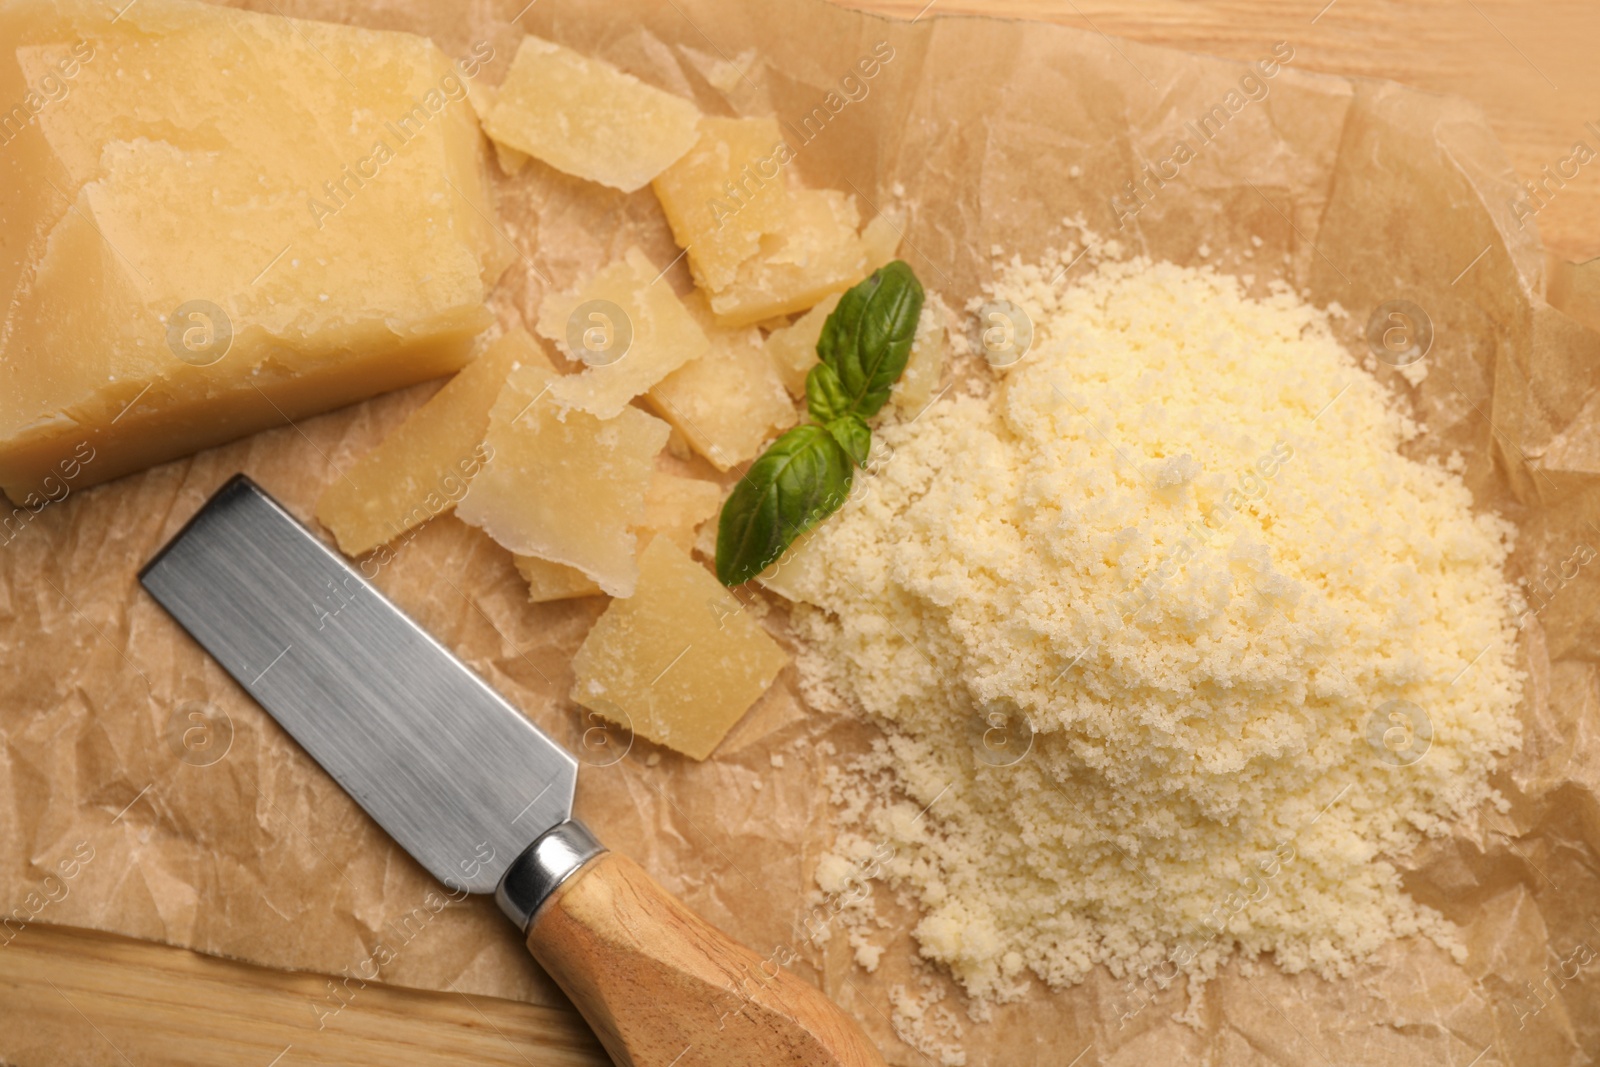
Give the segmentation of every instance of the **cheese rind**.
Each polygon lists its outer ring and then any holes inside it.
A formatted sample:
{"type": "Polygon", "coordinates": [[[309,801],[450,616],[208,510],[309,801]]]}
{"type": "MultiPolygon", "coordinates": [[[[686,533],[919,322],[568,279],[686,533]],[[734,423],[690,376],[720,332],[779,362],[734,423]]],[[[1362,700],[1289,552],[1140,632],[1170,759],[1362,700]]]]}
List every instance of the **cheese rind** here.
{"type": "Polygon", "coordinates": [[[529,35],[522,42],[483,125],[494,140],[539,159],[561,171],[631,193],[642,188],[692,148],[698,138],[699,111],[692,103],[649,85],[606,62],[529,35]]]}
{"type": "Polygon", "coordinates": [[[789,658],[725,587],[668,537],[655,537],[640,555],[640,580],[632,598],[613,601],[597,621],[574,659],[573,700],[641,736],[703,761],[772,682],[789,658]]]}
{"type": "Polygon", "coordinates": [[[496,340],[374,448],[332,480],[317,503],[316,516],[334,535],[342,552],[358,557],[455,506],[482,465],[492,458],[492,451],[484,447],[490,412],[513,367],[520,362],[536,366],[547,362],[535,339],[519,328],[496,340]]]}
{"type": "Polygon", "coordinates": [[[698,297],[687,305],[700,320],[710,345],[706,353],[690,361],[655,385],[646,396],[650,406],[682,433],[692,449],[723,471],[758,455],[764,443],[798,421],[797,413],[771,360],[764,353],[759,332],[753,328],[733,329],[717,326],[698,297]]]}
{"type": "Polygon", "coordinates": [[[19,127],[6,125],[0,160],[0,295],[10,306],[0,345],[0,488],[24,496],[61,456],[90,441],[98,457],[80,473],[84,486],[239,436],[458,369],[470,356],[472,338],[491,322],[482,301],[507,259],[489,224],[480,140],[458,70],[425,38],[257,14],[183,0],[142,0],[114,20],[89,0],[58,0],[0,9],[0,36],[11,50],[0,61],[0,99],[13,98],[72,58],[70,90],[19,127]]]}
{"type": "Polygon", "coordinates": [[[537,333],[551,340],[571,360],[588,364],[580,374],[561,378],[551,389],[555,401],[605,419],[614,417],[634,399],[686,363],[703,355],[710,348],[705,333],[645,252],[633,246],[620,261],[608,265],[569,292],[547,292],[539,311],[537,333]]]}
{"type": "Polygon", "coordinates": [[[634,529],[644,520],[646,493],[653,475],[655,457],[666,442],[670,427],[632,406],[604,422],[584,412],[562,409],[548,394],[558,375],[548,369],[523,365],[514,369],[492,408],[485,442],[494,456],[475,477],[455,510],[459,519],[481,528],[511,552],[576,567],[612,596],[629,597],[638,575],[634,529]]]}

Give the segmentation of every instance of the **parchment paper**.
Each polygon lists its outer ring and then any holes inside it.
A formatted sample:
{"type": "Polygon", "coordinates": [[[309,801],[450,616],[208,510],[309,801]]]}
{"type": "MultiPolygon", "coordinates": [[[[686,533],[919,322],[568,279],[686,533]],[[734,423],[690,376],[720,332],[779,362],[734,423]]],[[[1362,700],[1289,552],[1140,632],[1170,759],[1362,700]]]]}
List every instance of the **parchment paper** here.
{"type": "MultiPolygon", "coordinates": [[[[1600,715],[1594,618],[1600,558],[1600,337],[1590,288],[1565,286],[1576,319],[1546,304],[1542,247],[1512,216],[1513,174],[1481,115],[1468,104],[1391,85],[1302,73],[1292,61],[1269,79],[1250,67],[1043,25],[930,15],[903,25],[805,0],[644,0],[430,3],[425,0],[262,0],[261,9],[425,33],[458,58],[485,40],[496,50],[482,77],[498,83],[524,30],[600,55],[717,113],[776,114],[787,123],[807,182],[855,193],[865,216],[894,204],[906,220],[905,258],[956,307],[979,291],[995,249],[1032,258],[1069,243],[1068,215],[1150,254],[1292,283],[1347,310],[1348,343],[1358,347],[1374,307],[1400,297],[1424,307],[1436,332],[1420,387],[1375,364],[1429,427],[1418,453],[1462,453],[1476,500],[1520,525],[1514,572],[1541,589],[1524,625],[1526,745],[1496,779],[1514,805],[1476,832],[1424,850],[1407,869],[1410,892],[1462,925],[1471,954],[1462,966],[1428,943],[1399,942],[1346,982],[1233,969],[1206,990],[1199,1030],[1175,1022],[1185,989],[1138,993],[1104,975],[1063,993],[1038,992],[978,1025],[944,977],[923,970],[902,934],[872,975],[852,967],[839,938],[820,950],[798,929],[815,861],[832,833],[820,774],[865,735],[804,707],[788,672],[709,763],[697,765],[638,741],[620,762],[584,769],[577,813],[710,920],[763,953],[784,953],[861,1019],[893,1063],[1044,1064],[1585,1064],[1600,1045],[1600,715]],[[1221,105],[1227,122],[1129,218],[1126,184],[1168,159],[1194,123],[1221,105]],[[895,51],[862,93],[840,85],[880,41],[895,51]],[[808,141],[800,125],[833,92],[851,100],[808,141]]],[[[433,883],[137,588],[135,572],[229,475],[242,469],[307,519],[321,488],[437,387],[425,385],[80,493],[39,513],[0,553],[0,904],[37,921],[93,927],[283,967],[547,1002],[560,998],[487,899],[440,905],[433,883]]],[[[530,606],[506,553],[449,516],[398,548],[377,584],[559,739],[580,747],[587,724],[567,698],[570,658],[604,601],[530,606]]],[[[494,297],[502,321],[531,315],[546,284],[563,285],[637,240],[663,264],[677,254],[649,190],[627,197],[532,165],[515,178],[497,177],[501,229],[520,254],[494,297]]],[[[358,994],[306,1006],[329,1026],[361,1008],[358,994]]]]}

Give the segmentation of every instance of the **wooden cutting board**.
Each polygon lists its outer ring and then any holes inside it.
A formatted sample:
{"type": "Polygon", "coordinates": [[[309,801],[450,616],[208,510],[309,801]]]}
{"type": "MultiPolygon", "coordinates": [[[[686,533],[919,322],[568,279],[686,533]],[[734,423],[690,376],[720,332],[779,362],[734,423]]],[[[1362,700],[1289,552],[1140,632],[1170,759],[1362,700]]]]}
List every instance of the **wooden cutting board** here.
{"type": "MultiPolygon", "coordinates": [[[[306,1003],[323,995],[324,976],[283,973],[122,938],[34,925],[0,951],[0,1067],[146,1064],[271,1067],[310,1063],[602,1067],[608,1062],[576,1013],[486,998],[368,986],[359,1011],[320,1031],[306,1003]]],[[[1295,46],[1295,68],[1397,80],[1470,98],[1483,107],[1522,180],[1534,180],[1566,158],[1580,139],[1600,148],[1600,69],[1587,53],[1600,38],[1600,7],[1591,0],[1551,0],[1536,6],[1505,0],[1013,0],[851,0],[851,6],[908,17],[963,13],[1037,18],[1140,41],[1242,59],[1256,59],[1280,39],[1295,46]]],[[[1600,166],[1557,188],[1537,221],[1549,249],[1572,260],[1600,257],[1600,166]]]]}

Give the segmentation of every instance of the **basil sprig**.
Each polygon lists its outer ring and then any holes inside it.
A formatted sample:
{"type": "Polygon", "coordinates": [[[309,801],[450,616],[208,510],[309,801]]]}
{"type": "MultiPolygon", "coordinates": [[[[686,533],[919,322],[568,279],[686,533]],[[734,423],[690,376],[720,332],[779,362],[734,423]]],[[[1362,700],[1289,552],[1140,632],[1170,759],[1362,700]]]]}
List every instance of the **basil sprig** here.
{"type": "MultiPolygon", "coordinates": [[[[846,406],[835,414],[854,414],[864,420],[878,413],[888,400],[892,387],[903,373],[912,347],[924,298],[924,291],[909,266],[902,261],[893,261],[847,292],[823,327],[817,348],[821,363],[812,373],[824,366],[837,377],[846,406]]],[[[813,416],[824,423],[829,419],[813,410],[813,416]]],[[[808,379],[808,402],[813,393],[808,379]]]]}
{"type": "Polygon", "coordinates": [[[885,406],[908,361],[924,299],[923,288],[906,262],[893,261],[847,292],[825,323],[817,347],[819,361],[806,380],[807,405],[814,422],[786,432],[758,458],[725,502],[719,520],[716,559],[717,578],[729,587],[749,581],[779,559],[795,539],[840,508],[849,495],[855,466],[864,466],[870,453],[871,435],[866,421],[885,406]]]}

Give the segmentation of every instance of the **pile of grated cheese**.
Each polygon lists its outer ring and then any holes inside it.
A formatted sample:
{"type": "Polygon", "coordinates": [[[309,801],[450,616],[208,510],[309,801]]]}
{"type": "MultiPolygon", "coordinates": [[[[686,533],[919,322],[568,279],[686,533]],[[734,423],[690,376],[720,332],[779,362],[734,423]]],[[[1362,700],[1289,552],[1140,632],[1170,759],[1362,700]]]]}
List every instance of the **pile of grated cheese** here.
{"type": "Polygon", "coordinates": [[[1392,861],[1501,798],[1486,783],[1496,757],[1518,747],[1515,590],[1501,575],[1514,530],[1502,519],[1474,512],[1458,463],[1416,463],[1399,450],[1421,431],[1333,336],[1328,317],[1281,284],[1256,300],[1232,276],[1140,259],[1101,262],[1063,282],[1065,259],[1003,265],[992,294],[1026,310],[1036,331],[1031,352],[990,384],[955,390],[915,419],[877,431],[884,448],[848,505],[803,545],[807,563],[792,576],[803,688],[816,705],[861,713],[883,729],[883,741],[831,781],[844,830],[819,872],[822,903],[844,916],[861,965],[875,965],[877,925],[858,914],[868,880],[883,880],[922,909],[915,940],[964,985],[976,1013],[1024,993],[1030,972],[1053,988],[1080,982],[1097,963],[1119,976],[1208,979],[1229,956],[1271,953],[1282,970],[1342,977],[1391,939],[1419,934],[1461,954],[1449,923],[1405,894],[1392,861]]]}

